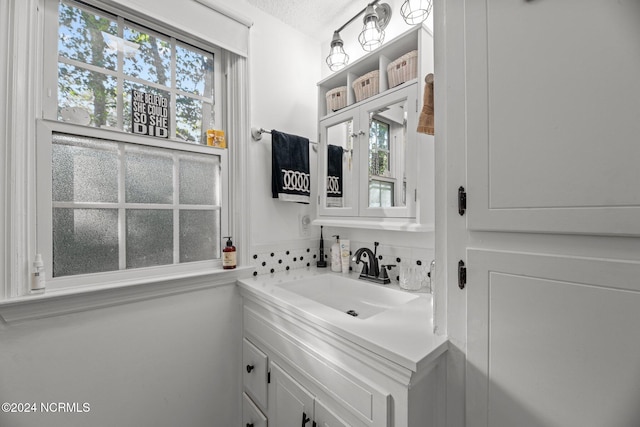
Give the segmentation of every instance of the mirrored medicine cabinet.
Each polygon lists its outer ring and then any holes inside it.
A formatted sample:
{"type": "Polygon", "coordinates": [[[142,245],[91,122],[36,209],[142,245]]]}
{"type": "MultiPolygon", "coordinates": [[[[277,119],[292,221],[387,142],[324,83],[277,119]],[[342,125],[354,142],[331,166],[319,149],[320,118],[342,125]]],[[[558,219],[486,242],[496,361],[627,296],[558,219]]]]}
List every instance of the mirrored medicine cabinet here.
{"type": "Polygon", "coordinates": [[[433,230],[434,183],[434,136],[417,133],[417,123],[422,104],[425,75],[433,71],[433,40],[431,32],[423,26],[417,26],[392,41],[322,81],[318,84],[319,128],[318,175],[318,208],[314,224],[362,228],[416,231],[433,230]],[[417,77],[390,88],[386,70],[393,61],[412,50],[417,50],[417,77]],[[372,70],[379,70],[379,89],[377,94],[361,100],[356,100],[353,82],[372,70]],[[332,112],[325,97],[338,86],[346,86],[346,106],[332,112]]]}
{"type": "Polygon", "coordinates": [[[343,217],[372,217],[415,218],[416,166],[415,143],[412,135],[416,128],[416,96],[413,84],[347,110],[321,121],[320,130],[319,183],[327,183],[324,187],[320,184],[320,215],[343,217]]]}

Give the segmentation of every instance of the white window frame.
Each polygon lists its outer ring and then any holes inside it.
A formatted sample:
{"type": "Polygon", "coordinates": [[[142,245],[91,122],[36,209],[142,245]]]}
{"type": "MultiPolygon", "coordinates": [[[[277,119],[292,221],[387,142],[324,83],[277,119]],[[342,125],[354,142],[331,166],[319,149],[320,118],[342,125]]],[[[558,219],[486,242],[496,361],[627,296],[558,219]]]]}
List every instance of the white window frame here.
{"type": "MultiPolygon", "coordinates": [[[[52,175],[51,155],[53,133],[59,133],[189,152],[218,155],[221,162],[221,213],[220,236],[232,235],[230,224],[231,201],[229,196],[230,172],[228,150],[185,142],[175,138],[159,138],[137,135],[124,131],[69,124],[57,121],[58,98],[57,94],[58,76],[58,57],[57,53],[58,33],[58,0],[44,0],[45,16],[43,70],[56,70],[43,73],[43,84],[42,119],[37,120],[36,139],[36,219],[36,251],[42,255],[45,266],[47,292],[72,290],[77,288],[107,286],[187,275],[203,274],[223,268],[221,259],[183,263],[60,277],[52,277],[53,267],[53,245],[52,232],[53,228],[52,175]]],[[[119,21],[126,20],[136,26],[140,26],[170,37],[174,43],[192,46],[214,55],[214,117],[221,126],[226,120],[222,110],[222,50],[214,46],[208,46],[180,35],[177,41],[172,37],[170,29],[162,28],[110,8],[102,8],[106,12],[117,16],[119,21]]],[[[114,75],[134,81],[138,81],[126,76],[120,68],[114,75]]],[[[172,90],[173,94],[181,94],[176,88],[176,79],[172,78],[172,90]]],[[[171,136],[175,135],[175,123],[171,123],[171,136]]],[[[121,110],[118,110],[119,123],[122,123],[121,110]]],[[[150,83],[140,80],[145,86],[150,83]]]]}
{"type": "MultiPolygon", "coordinates": [[[[87,127],[49,120],[39,120],[37,130],[36,178],[37,210],[37,252],[41,254],[45,265],[46,281],[48,290],[66,289],[90,285],[110,284],[155,276],[163,277],[203,270],[221,269],[222,265],[221,259],[191,262],[87,274],[57,277],[52,277],[53,267],[53,240],[52,165],[51,159],[53,134],[58,133],[113,141],[188,152],[220,156],[221,170],[221,218],[220,230],[221,236],[229,235],[229,204],[228,177],[229,171],[227,150],[216,148],[170,141],[91,127],[87,127]]],[[[119,235],[123,234],[121,217],[119,235]]]]}

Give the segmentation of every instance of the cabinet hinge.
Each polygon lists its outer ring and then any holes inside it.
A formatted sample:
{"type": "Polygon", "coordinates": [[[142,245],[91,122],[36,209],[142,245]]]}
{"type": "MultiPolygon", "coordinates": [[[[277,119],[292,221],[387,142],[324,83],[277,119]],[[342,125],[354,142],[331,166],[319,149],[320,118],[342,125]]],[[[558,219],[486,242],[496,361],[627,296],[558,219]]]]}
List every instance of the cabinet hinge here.
{"type": "Polygon", "coordinates": [[[267,373],[267,384],[270,384],[271,382],[271,373],[269,370],[267,373]]]}
{"type": "Polygon", "coordinates": [[[464,187],[460,186],[458,190],[458,211],[459,215],[463,216],[465,213],[467,205],[467,195],[464,187]]]}
{"type": "Polygon", "coordinates": [[[465,288],[467,279],[466,277],[467,273],[467,269],[466,269],[464,261],[460,260],[458,264],[458,285],[461,290],[465,288]]]}

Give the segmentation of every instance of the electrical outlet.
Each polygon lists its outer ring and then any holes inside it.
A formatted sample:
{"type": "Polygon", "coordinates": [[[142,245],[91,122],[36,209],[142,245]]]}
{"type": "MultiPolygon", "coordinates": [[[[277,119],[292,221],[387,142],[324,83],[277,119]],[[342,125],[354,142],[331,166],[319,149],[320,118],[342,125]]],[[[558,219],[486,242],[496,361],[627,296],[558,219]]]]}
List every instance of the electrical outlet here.
{"type": "Polygon", "coordinates": [[[298,215],[299,234],[303,237],[309,237],[311,233],[311,219],[309,214],[302,214],[302,213],[298,215]]]}

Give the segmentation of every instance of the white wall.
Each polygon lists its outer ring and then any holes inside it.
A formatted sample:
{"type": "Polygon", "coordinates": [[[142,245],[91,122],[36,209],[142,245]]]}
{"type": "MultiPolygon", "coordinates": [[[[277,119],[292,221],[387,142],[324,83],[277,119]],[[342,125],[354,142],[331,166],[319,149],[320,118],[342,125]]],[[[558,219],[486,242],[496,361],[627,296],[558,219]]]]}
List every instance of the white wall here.
{"type": "MultiPolygon", "coordinates": [[[[320,44],[278,20],[254,8],[254,25],[251,29],[250,51],[251,99],[251,126],[272,129],[307,137],[312,141],[317,141],[317,95],[316,84],[320,79],[320,72],[317,66],[317,60],[320,54],[320,44]]],[[[271,136],[264,133],[261,142],[249,141],[250,198],[252,207],[250,215],[252,246],[296,240],[307,240],[299,234],[298,222],[299,214],[315,212],[315,204],[307,205],[280,201],[271,197],[271,136]]],[[[310,157],[311,177],[315,176],[317,158],[311,146],[310,157]]],[[[315,185],[312,177],[312,201],[316,200],[315,185]]],[[[319,231],[314,229],[313,233],[319,235],[319,231]]]]}
{"type": "MultiPolygon", "coordinates": [[[[316,84],[320,79],[320,71],[317,65],[320,49],[319,42],[303,34],[243,0],[218,0],[254,21],[250,31],[250,55],[249,60],[251,101],[250,110],[252,127],[277,130],[306,137],[317,142],[317,97],[316,84]]],[[[258,142],[252,140],[246,141],[249,148],[248,166],[249,170],[250,239],[251,253],[255,252],[255,248],[293,241],[305,241],[309,238],[300,234],[297,224],[300,214],[308,214],[315,211],[315,204],[307,205],[279,201],[271,198],[271,136],[263,133],[262,141],[258,142]]],[[[312,177],[315,172],[316,161],[315,152],[310,148],[310,164],[312,177]]],[[[319,230],[313,230],[311,237],[318,234],[319,230]]],[[[312,200],[317,199],[313,192],[312,200]]]]}
{"type": "Polygon", "coordinates": [[[226,286],[63,316],[0,326],[0,402],[51,402],[90,403],[89,413],[55,414],[9,414],[0,412],[0,425],[9,427],[44,426],[180,426],[201,427],[238,425],[240,386],[241,312],[239,296],[234,284],[226,286]]]}

